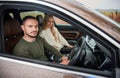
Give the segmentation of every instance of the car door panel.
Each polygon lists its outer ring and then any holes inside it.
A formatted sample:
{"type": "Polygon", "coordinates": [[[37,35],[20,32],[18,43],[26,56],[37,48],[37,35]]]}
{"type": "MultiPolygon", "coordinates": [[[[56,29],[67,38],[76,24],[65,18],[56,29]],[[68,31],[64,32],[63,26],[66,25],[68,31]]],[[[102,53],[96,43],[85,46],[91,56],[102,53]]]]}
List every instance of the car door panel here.
{"type": "Polygon", "coordinates": [[[40,61],[37,61],[31,60],[31,63],[29,59],[19,60],[17,60],[21,58],[16,57],[15,56],[13,60],[13,56],[5,57],[1,55],[0,56],[0,69],[1,67],[0,73],[1,71],[0,76],[2,78],[20,78],[18,77],[25,78],[108,78],[110,73],[104,73],[104,75],[97,74],[95,71],[92,71],[92,74],[90,70],[86,70],[87,72],[87,73],[80,70],[78,71],[71,71],[70,69],[75,69],[73,68],[66,69],[68,68],[65,66],[62,67],[64,68],[60,68],[57,64],[54,68],[53,64],[50,65],[50,63],[48,67],[47,64],[47,63],[42,64],[40,61]],[[35,63],[36,62],[38,63],[35,63]]]}

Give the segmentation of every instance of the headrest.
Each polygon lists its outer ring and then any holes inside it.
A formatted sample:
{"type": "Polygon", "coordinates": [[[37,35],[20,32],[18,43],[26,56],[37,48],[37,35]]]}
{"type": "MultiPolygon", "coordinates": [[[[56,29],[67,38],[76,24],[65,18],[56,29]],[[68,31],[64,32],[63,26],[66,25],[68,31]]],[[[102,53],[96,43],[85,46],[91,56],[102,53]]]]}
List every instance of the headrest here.
{"type": "Polygon", "coordinates": [[[9,20],[5,21],[5,37],[7,37],[15,35],[21,33],[22,31],[20,23],[19,24],[18,20],[14,19],[9,20]]]}
{"type": "Polygon", "coordinates": [[[43,22],[43,16],[41,15],[37,15],[36,18],[38,21],[40,26],[42,26],[43,22]]]}

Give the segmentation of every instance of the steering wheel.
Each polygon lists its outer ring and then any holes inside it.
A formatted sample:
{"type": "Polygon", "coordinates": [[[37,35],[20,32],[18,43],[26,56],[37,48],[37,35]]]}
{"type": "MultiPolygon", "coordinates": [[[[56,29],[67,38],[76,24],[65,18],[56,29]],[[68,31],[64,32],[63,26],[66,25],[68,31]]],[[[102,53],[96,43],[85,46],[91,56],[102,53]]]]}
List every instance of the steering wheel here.
{"type": "Polygon", "coordinates": [[[70,53],[68,57],[69,57],[70,60],[69,65],[73,65],[76,64],[79,59],[79,57],[83,54],[81,52],[84,47],[85,43],[85,37],[81,37],[80,40],[79,39],[77,43],[70,53]]]}

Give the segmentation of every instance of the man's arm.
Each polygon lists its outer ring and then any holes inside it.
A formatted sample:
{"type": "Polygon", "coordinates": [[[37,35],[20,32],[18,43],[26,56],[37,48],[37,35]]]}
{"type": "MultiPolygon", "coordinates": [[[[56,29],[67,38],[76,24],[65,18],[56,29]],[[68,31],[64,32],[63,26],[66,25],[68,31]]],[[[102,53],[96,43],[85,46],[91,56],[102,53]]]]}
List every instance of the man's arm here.
{"type": "Polygon", "coordinates": [[[68,57],[65,56],[60,53],[57,49],[50,45],[44,40],[44,44],[47,49],[51,52],[59,59],[60,59],[59,63],[60,61],[60,64],[68,65],[69,62],[68,57]]]}

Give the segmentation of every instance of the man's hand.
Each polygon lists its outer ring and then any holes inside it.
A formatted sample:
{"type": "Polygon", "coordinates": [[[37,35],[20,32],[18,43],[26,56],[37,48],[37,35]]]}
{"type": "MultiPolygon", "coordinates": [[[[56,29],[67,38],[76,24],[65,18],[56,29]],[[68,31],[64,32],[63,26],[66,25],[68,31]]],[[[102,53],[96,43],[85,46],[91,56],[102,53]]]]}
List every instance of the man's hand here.
{"type": "Polygon", "coordinates": [[[69,61],[67,56],[64,56],[60,59],[62,59],[62,62],[60,64],[68,65],[70,61],[70,59],[69,61]]]}

